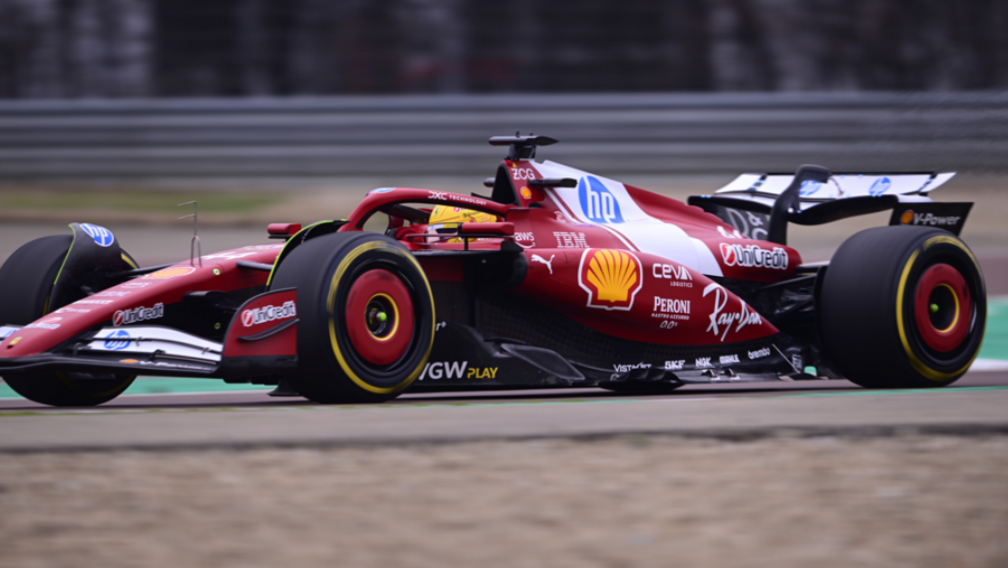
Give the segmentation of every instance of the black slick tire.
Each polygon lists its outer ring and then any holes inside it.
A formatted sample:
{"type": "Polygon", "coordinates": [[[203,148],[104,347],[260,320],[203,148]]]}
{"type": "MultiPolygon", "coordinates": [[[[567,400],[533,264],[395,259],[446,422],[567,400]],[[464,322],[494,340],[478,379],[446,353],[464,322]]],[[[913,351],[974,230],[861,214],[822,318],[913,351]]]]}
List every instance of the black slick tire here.
{"type": "Polygon", "coordinates": [[[865,230],[850,237],[836,252],[826,272],[817,300],[820,334],[828,359],[848,380],[868,388],[930,388],[951,384],[966,372],[979,351],[986,322],[986,291],[980,267],[971,251],[961,240],[944,230],[910,226],[889,226],[865,230]],[[953,289],[933,274],[950,274],[959,285],[954,293],[946,292],[953,289]]]}
{"type": "MultiPolygon", "coordinates": [[[[52,288],[73,240],[71,236],[48,236],[27,243],[14,252],[0,268],[0,324],[27,325],[60,307],[50,304],[52,288]]],[[[68,372],[58,372],[33,375],[4,377],[4,381],[17,393],[32,401],[53,406],[92,406],[101,404],[115,398],[131,385],[135,376],[102,375],[68,372]]],[[[136,262],[123,251],[123,260],[129,266],[136,268],[136,262]]]]}
{"type": "Polygon", "coordinates": [[[270,288],[296,288],[298,319],[298,371],[285,378],[295,390],[310,400],[322,403],[380,402],[396,397],[419,376],[430,354],[434,336],[434,306],[429,284],[419,264],[405,248],[390,238],[372,233],[351,232],[330,234],[314,238],[297,247],[279,264],[270,288]],[[365,313],[377,313],[384,318],[388,319],[365,319],[365,313]],[[380,341],[397,344],[386,353],[380,341]],[[382,286],[390,286],[395,292],[383,293],[382,286]]]}

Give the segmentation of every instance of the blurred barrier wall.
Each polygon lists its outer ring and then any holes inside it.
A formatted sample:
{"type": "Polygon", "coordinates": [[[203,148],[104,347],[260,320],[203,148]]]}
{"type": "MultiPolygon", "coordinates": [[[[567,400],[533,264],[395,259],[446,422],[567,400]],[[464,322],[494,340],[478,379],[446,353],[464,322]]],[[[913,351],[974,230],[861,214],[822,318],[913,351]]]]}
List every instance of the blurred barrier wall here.
{"type": "Polygon", "coordinates": [[[0,0],[0,98],[320,96],[355,94],[748,91],[950,91],[1008,89],[1008,2],[997,0],[569,0],[492,2],[473,0],[0,0]]]}
{"type": "Polygon", "coordinates": [[[167,178],[349,176],[407,177],[411,175],[490,175],[503,150],[486,145],[490,135],[531,131],[556,137],[562,143],[541,149],[538,159],[551,159],[609,175],[756,170],[790,171],[802,163],[819,163],[835,170],[862,171],[942,169],[994,171],[1008,170],[1008,94],[992,93],[926,94],[832,93],[707,94],[451,95],[261,99],[91,100],[8,101],[0,103],[0,181],[118,179],[133,181],[167,178]]]}

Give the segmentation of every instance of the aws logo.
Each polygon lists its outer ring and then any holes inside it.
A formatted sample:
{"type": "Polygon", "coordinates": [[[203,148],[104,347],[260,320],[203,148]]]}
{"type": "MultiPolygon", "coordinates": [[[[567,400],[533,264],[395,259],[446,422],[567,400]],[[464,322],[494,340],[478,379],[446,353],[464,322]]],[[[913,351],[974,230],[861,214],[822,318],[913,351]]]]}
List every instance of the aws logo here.
{"type": "Polygon", "coordinates": [[[602,249],[587,249],[582,255],[579,271],[579,286],[588,293],[587,307],[611,310],[627,311],[631,309],[636,295],[642,287],[641,264],[637,257],[626,251],[602,249]]]}
{"type": "Polygon", "coordinates": [[[602,181],[592,176],[581,177],[578,186],[578,194],[581,208],[584,215],[590,220],[597,223],[624,223],[618,201],[602,181]]]}

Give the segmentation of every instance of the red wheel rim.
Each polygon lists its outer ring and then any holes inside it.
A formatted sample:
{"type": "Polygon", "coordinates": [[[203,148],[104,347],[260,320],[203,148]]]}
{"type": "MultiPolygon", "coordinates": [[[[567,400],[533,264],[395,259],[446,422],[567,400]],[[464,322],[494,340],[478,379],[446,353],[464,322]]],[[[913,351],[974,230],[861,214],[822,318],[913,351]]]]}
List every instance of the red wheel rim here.
{"type": "Polygon", "coordinates": [[[407,288],[399,278],[387,270],[373,269],[362,274],[353,283],[347,297],[345,314],[346,327],[350,341],[358,355],[367,362],[379,366],[391,365],[405,355],[411,343],[414,332],[414,315],[411,297],[407,288]]]}
{"type": "Polygon", "coordinates": [[[966,281],[959,271],[947,264],[936,264],[926,269],[918,282],[914,304],[915,319],[921,338],[926,345],[936,351],[944,353],[959,347],[968,334],[972,318],[972,310],[970,293],[966,281]]]}

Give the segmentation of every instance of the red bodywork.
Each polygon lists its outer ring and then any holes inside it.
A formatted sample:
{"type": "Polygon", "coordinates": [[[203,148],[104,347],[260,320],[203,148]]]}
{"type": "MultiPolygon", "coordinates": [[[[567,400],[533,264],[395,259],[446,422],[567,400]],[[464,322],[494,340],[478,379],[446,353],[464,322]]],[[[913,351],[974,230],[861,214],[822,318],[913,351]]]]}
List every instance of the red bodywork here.
{"type": "MultiPolygon", "coordinates": [[[[405,203],[454,206],[490,213],[513,226],[514,243],[522,247],[529,267],[525,280],[510,292],[563,314],[597,331],[635,341],[673,345],[717,344],[765,338],[779,331],[745,302],[700,271],[676,258],[647,253],[616,225],[587,222],[563,203],[554,189],[529,188],[528,180],[545,178],[530,161],[504,161],[504,165],[516,189],[518,203],[510,206],[481,198],[445,192],[402,188],[374,191],[354,210],[340,231],[361,230],[370,216],[395,204],[405,203]],[[606,268],[622,267],[619,274],[606,268]]],[[[782,245],[738,237],[737,231],[715,216],[680,202],[630,186],[624,186],[629,197],[652,217],[680,230],[705,246],[716,261],[720,277],[766,283],[790,279],[801,260],[797,251],[782,245]],[[758,266],[740,259],[754,248],[776,253],[777,266],[758,266]]],[[[406,225],[392,221],[397,239],[413,251],[499,249],[504,238],[490,238],[464,243],[428,242],[430,238],[409,238],[428,234],[425,224],[406,225]]],[[[430,281],[461,282],[464,274],[459,259],[421,257],[421,263],[430,281]]]]}
{"type": "MultiPolygon", "coordinates": [[[[507,160],[501,165],[515,192],[515,203],[506,204],[479,197],[429,190],[398,188],[371,191],[338,231],[359,231],[375,212],[391,212],[387,233],[416,253],[431,282],[462,282],[464,273],[461,257],[424,257],[426,251],[497,250],[508,240],[521,247],[528,267],[523,281],[509,292],[611,336],[642,342],[667,345],[715,345],[768,338],[779,330],[713,277],[768,283],[790,279],[801,261],[797,251],[782,245],[742,238],[733,227],[696,207],[636,188],[552,164],[507,160]],[[491,233],[465,243],[451,242],[429,235],[426,223],[407,223],[391,209],[395,204],[440,205],[477,210],[497,216],[498,222],[465,230],[491,233]],[[578,191],[594,200],[587,207],[611,206],[609,222],[594,222],[572,204],[578,191]],[[556,172],[579,176],[578,188],[531,188],[528,182],[557,176],[556,172]],[[654,252],[679,247],[689,259],[654,252]],[[633,218],[630,211],[643,211],[646,217],[633,218]]],[[[60,308],[9,336],[0,343],[0,358],[21,358],[49,351],[86,330],[102,325],[159,324],[159,310],[180,303],[188,292],[206,291],[266,290],[270,273],[241,267],[238,261],[273,265],[285,244],[250,246],[205,256],[193,266],[189,260],[118,285],[60,308]]],[[[224,356],[246,356],[263,352],[268,342],[240,342],[235,334],[252,336],[270,325],[226,335],[224,356]]],[[[294,329],[269,338],[269,354],[290,355],[294,329]]],[[[232,322],[219,322],[236,330],[242,315],[240,309],[232,322]]]]}

